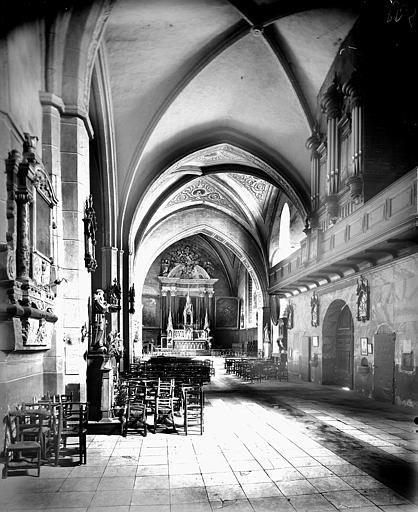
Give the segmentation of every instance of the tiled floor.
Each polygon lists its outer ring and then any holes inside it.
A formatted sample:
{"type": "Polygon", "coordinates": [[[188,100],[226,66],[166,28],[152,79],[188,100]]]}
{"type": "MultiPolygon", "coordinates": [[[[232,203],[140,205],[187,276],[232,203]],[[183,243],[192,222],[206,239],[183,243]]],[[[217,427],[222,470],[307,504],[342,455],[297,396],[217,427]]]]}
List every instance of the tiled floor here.
{"type": "Polygon", "coordinates": [[[67,467],[42,467],[40,479],[28,476],[12,476],[0,482],[0,511],[37,510],[83,512],[87,511],[138,512],[203,512],[222,509],[241,512],[250,511],[330,511],[351,509],[355,512],[390,511],[418,512],[417,447],[418,433],[412,419],[418,412],[360,399],[354,393],[308,383],[271,381],[251,384],[242,382],[234,376],[224,375],[219,365],[214,382],[206,388],[205,431],[204,436],[164,433],[150,434],[145,438],[133,434],[125,438],[118,436],[90,436],[87,465],[67,467]]]}

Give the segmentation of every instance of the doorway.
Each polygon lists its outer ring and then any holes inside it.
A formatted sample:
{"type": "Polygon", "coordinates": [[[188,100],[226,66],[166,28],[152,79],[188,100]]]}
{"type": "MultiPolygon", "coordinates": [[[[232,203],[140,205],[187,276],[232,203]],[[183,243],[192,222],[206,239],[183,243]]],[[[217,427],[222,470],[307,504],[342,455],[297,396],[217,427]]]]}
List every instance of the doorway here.
{"type": "Polygon", "coordinates": [[[374,396],[376,400],[387,402],[394,403],[395,390],[394,371],[395,341],[395,334],[389,326],[383,324],[374,336],[374,396]]]}
{"type": "Polygon", "coordinates": [[[344,300],[337,299],[331,303],[326,312],[323,323],[322,334],[323,338],[322,353],[322,383],[336,385],[353,389],[353,380],[354,328],[352,315],[349,307],[344,300]]]}
{"type": "Polygon", "coordinates": [[[345,387],[353,388],[353,353],[354,349],[353,334],[353,321],[350,309],[346,304],[340,312],[337,322],[336,337],[335,341],[336,345],[336,361],[335,374],[336,384],[345,387]]]}

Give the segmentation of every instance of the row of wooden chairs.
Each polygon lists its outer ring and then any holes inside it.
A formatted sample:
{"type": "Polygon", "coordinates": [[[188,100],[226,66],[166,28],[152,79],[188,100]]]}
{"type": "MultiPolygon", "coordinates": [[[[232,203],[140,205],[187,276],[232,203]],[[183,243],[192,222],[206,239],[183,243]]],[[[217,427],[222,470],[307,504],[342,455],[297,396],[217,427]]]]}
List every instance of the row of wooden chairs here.
{"type": "Polygon", "coordinates": [[[225,362],[226,373],[233,374],[250,382],[273,379],[281,381],[288,381],[288,375],[287,360],[282,360],[277,363],[275,361],[269,360],[238,358],[240,359],[226,359],[225,362]]]}
{"type": "Polygon", "coordinates": [[[23,403],[8,412],[4,420],[5,425],[4,448],[3,452],[5,462],[2,474],[2,478],[7,478],[9,471],[13,469],[36,468],[39,477],[41,464],[52,460],[55,465],[59,465],[60,455],[66,449],[69,438],[76,438],[80,464],[85,464],[87,460],[87,445],[88,403],[84,402],[73,401],[72,396],[64,395],[62,396],[50,396],[44,397],[36,403],[23,403]]]}
{"type": "Polygon", "coordinates": [[[202,435],[204,427],[203,411],[204,407],[204,395],[202,387],[188,384],[176,385],[175,379],[163,379],[159,378],[155,381],[132,379],[126,381],[127,395],[126,411],[122,420],[122,433],[125,437],[130,429],[138,430],[146,437],[148,429],[147,420],[149,415],[153,416],[153,432],[156,433],[157,428],[170,426],[173,431],[177,431],[175,420],[175,412],[182,412],[184,428],[186,435],[192,427],[198,426],[202,435]]]}

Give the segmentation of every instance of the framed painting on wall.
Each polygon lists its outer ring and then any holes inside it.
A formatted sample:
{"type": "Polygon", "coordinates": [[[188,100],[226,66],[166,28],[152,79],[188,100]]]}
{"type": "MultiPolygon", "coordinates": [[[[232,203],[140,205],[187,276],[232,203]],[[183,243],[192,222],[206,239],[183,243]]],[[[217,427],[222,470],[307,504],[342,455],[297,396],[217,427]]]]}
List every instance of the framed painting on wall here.
{"type": "Polygon", "coordinates": [[[366,337],[361,337],[360,340],[360,345],[361,355],[368,355],[368,338],[366,337]]]}
{"type": "Polygon", "coordinates": [[[225,328],[238,329],[239,304],[239,299],[234,297],[217,297],[216,300],[215,312],[216,316],[216,328],[225,328]]]}

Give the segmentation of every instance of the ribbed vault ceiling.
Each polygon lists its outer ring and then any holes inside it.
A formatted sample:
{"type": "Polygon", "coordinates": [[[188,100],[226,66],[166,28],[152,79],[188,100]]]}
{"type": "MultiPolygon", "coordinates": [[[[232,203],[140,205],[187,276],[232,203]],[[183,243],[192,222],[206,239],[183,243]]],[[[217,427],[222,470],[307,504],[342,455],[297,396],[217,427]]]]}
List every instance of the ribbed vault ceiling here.
{"type": "Polygon", "coordinates": [[[236,219],[265,252],[274,222],[270,217],[283,191],[302,214],[308,209],[310,160],[305,144],[314,126],[318,92],[343,41],[356,21],[355,2],[348,2],[341,8],[324,8],[324,2],[314,1],[256,0],[252,1],[204,0],[117,0],[113,5],[104,36],[102,50],[106,56],[114,123],[122,240],[131,239],[131,247],[174,211],[206,205],[236,219]],[[212,148],[217,152],[222,145],[236,155],[229,159],[225,154],[211,162],[201,156],[212,148]],[[244,156],[241,163],[237,156],[240,150],[244,156]]]}

